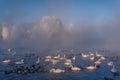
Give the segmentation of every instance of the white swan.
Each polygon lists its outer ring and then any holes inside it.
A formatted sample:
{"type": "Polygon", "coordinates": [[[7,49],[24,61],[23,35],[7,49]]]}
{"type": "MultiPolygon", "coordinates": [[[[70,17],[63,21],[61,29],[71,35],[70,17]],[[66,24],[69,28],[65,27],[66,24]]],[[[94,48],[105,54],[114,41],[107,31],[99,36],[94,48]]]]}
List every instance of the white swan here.
{"type": "Polygon", "coordinates": [[[90,59],[92,62],[95,58],[96,57],[90,57],[90,59]]]}
{"type": "Polygon", "coordinates": [[[62,57],[61,56],[60,60],[64,60],[66,58],[62,57]]]}
{"type": "Polygon", "coordinates": [[[15,62],[15,64],[24,64],[24,62],[22,61],[18,62],[15,62]]]}
{"type": "Polygon", "coordinates": [[[96,57],[101,57],[102,55],[97,52],[96,53],[96,57]]]}
{"type": "Polygon", "coordinates": [[[90,52],[89,53],[90,56],[94,56],[94,53],[90,52]]]}
{"type": "Polygon", "coordinates": [[[115,65],[113,65],[113,68],[111,70],[112,73],[116,73],[117,72],[117,68],[116,70],[115,65]]]}
{"type": "Polygon", "coordinates": [[[87,54],[82,53],[82,57],[84,58],[88,58],[90,56],[87,54]]]}
{"type": "Polygon", "coordinates": [[[72,62],[71,59],[67,59],[64,61],[69,62],[71,63],[72,62]]]}
{"type": "Polygon", "coordinates": [[[65,70],[52,68],[51,70],[50,68],[50,72],[53,73],[64,73],[65,71],[65,70]]]}
{"type": "Polygon", "coordinates": [[[100,57],[101,60],[105,60],[106,58],[103,56],[100,57]]]}
{"type": "Polygon", "coordinates": [[[22,62],[26,61],[24,60],[26,59],[21,59],[22,62]]]}
{"type": "Polygon", "coordinates": [[[69,66],[73,63],[70,62],[65,62],[64,65],[69,66]]]}
{"type": "Polygon", "coordinates": [[[10,64],[11,62],[11,60],[9,59],[1,61],[5,64],[10,64]]]}
{"type": "Polygon", "coordinates": [[[18,65],[23,64],[24,64],[24,59],[20,59],[22,60],[14,63],[16,64],[20,64],[18,65]]]}
{"type": "Polygon", "coordinates": [[[66,59],[66,55],[64,53],[63,57],[58,58],[61,60],[65,60],[66,59]]]}
{"type": "Polygon", "coordinates": [[[113,66],[113,61],[111,61],[106,64],[109,66],[113,66]]]}
{"type": "Polygon", "coordinates": [[[11,52],[11,50],[12,49],[8,48],[8,52],[11,52]]]}
{"type": "Polygon", "coordinates": [[[76,58],[76,56],[75,56],[71,59],[75,60],[76,58]]]}
{"type": "Polygon", "coordinates": [[[101,64],[101,60],[99,58],[99,60],[94,62],[96,66],[97,65],[100,65],[101,64]]]}
{"type": "Polygon", "coordinates": [[[55,56],[52,58],[56,59],[59,59],[60,57],[60,55],[55,56]]]}
{"type": "Polygon", "coordinates": [[[51,61],[51,59],[45,59],[45,62],[47,62],[51,61]]]}
{"type": "Polygon", "coordinates": [[[95,70],[96,69],[96,65],[94,66],[87,66],[86,69],[89,70],[95,70]]]}
{"type": "Polygon", "coordinates": [[[47,56],[44,58],[50,59],[53,57],[51,56],[47,56]]]}
{"type": "Polygon", "coordinates": [[[80,71],[82,69],[78,67],[73,67],[72,65],[71,70],[74,71],[80,71]]]}
{"type": "Polygon", "coordinates": [[[50,61],[51,61],[53,65],[54,65],[60,61],[58,60],[51,59],[50,61]]]}

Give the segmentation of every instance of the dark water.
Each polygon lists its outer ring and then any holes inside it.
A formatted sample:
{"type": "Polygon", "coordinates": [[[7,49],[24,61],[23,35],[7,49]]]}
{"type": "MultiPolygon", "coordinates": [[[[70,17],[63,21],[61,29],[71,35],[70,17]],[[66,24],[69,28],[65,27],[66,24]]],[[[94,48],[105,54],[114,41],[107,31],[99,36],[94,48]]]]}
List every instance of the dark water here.
{"type": "MultiPolygon", "coordinates": [[[[100,67],[100,68],[97,69],[92,71],[84,70],[79,71],[77,72],[73,72],[69,70],[67,70],[63,64],[63,62],[57,64],[56,67],[64,69],[66,69],[65,73],[59,74],[55,74],[48,72],[42,72],[36,73],[38,72],[33,73],[29,73],[25,75],[13,73],[9,74],[6,75],[3,70],[8,70],[12,68],[12,66],[10,65],[6,65],[2,63],[2,60],[7,59],[11,59],[13,64],[14,62],[19,60],[29,54],[33,53],[33,51],[35,54],[34,56],[30,58],[26,58],[26,61],[24,65],[27,66],[31,65],[32,64],[36,62],[34,61],[38,60],[36,58],[36,56],[39,56],[44,57],[44,56],[49,54],[54,55],[55,52],[57,52],[53,50],[53,51],[48,50],[46,51],[47,50],[39,51],[35,52],[36,51],[31,50],[19,49],[14,49],[13,51],[9,52],[5,49],[1,49],[0,54],[0,71],[1,69],[0,74],[0,80],[104,80],[104,77],[108,77],[111,78],[115,80],[120,80],[120,76],[116,76],[114,77],[110,70],[111,70],[111,68],[107,66],[107,64],[111,58],[115,56],[116,59],[116,57],[119,59],[115,60],[116,69],[117,69],[119,73],[120,71],[120,62],[119,57],[120,59],[119,55],[114,54],[116,53],[106,52],[104,52],[100,53],[102,54],[107,57],[109,57],[104,61],[103,61],[100,67]],[[16,55],[13,55],[13,52],[16,51],[16,55]]],[[[85,67],[89,64],[89,65],[93,65],[93,62],[88,59],[84,59],[79,55],[80,51],[76,50],[73,52],[72,53],[77,56],[77,58],[75,62],[72,63],[77,66],[78,65],[85,67]]],[[[61,52],[61,56],[63,53],[70,54],[69,50],[65,50],[61,52]]]]}

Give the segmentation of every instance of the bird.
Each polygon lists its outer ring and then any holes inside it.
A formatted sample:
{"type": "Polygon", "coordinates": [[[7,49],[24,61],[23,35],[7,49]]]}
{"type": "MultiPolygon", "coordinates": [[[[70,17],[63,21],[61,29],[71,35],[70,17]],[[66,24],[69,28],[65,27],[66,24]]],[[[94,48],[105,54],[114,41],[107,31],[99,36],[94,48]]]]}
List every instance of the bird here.
{"type": "Polygon", "coordinates": [[[89,65],[85,68],[88,70],[95,70],[96,68],[96,64],[95,66],[91,66],[89,65]]]}
{"type": "Polygon", "coordinates": [[[64,65],[69,66],[73,63],[70,62],[65,62],[64,65]]]}
{"type": "Polygon", "coordinates": [[[49,70],[51,73],[64,73],[66,71],[58,68],[59,69],[57,69],[53,68],[49,70]]]}
{"type": "Polygon", "coordinates": [[[76,56],[75,56],[71,59],[75,60],[76,58],[76,56]]]}
{"type": "Polygon", "coordinates": [[[71,68],[69,68],[73,71],[80,71],[82,69],[80,67],[76,67],[72,65],[71,64],[71,68]]]}
{"type": "Polygon", "coordinates": [[[113,66],[113,61],[111,61],[106,64],[109,66],[113,66]]]}
{"type": "Polygon", "coordinates": [[[68,62],[72,62],[71,59],[67,59],[64,61],[68,62]]]}
{"type": "Polygon", "coordinates": [[[46,60],[45,58],[45,62],[48,62],[52,60],[52,59],[47,58],[46,60]]]}
{"type": "Polygon", "coordinates": [[[56,59],[59,59],[60,57],[59,53],[58,55],[57,55],[52,58],[56,59]]]}
{"type": "Polygon", "coordinates": [[[102,55],[97,52],[96,53],[96,57],[101,57],[102,55]]]}
{"type": "Polygon", "coordinates": [[[53,58],[51,57],[53,56],[47,56],[44,58],[49,59],[53,58]]]}
{"type": "Polygon", "coordinates": [[[11,50],[12,49],[8,48],[8,52],[11,52],[11,50]]]}
{"type": "Polygon", "coordinates": [[[41,63],[40,62],[40,57],[38,57],[36,63],[37,64],[41,63]]]}
{"type": "Polygon", "coordinates": [[[117,72],[117,68],[116,70],[115,66],[114,64],[111,70],[112,73],[116,73],[117,72]]]}
{"type": "Polygon", "coordinates": [[[90,56],[87,54],[81,53],[83,54],[81,54],[83,58],[88,58],[90,56]]]}
{"type": "Polygon", "coordinates": [[[66,59],[64,65],[69,66],[72,64],[72,63],[71,59],[66,59]]]}
{"type": "Polygon", "coordinates": [[[100,57],[101,60],[105,60],[106,58],[103,56],[100,57]]]}
{"type": "Polygon", "coordinates": [[[90,52],[89,53],[90,56],[94,56],[94,53],[90,52]]]}
{"type": "Polygon", "coordinates": [[[101,63],[100,58],[99,60],[94,62],[96,66],[97,65],[100,65],[101,63]]]}
{"type": "Polygon", "coordinates": [[[15,64],[24,64],[24,59],[20,59],[22,60],[20,61],[15,62],[15,64]]]}
{"type": "Polygon", "coordinates": [[[2,61],[4,64],[10,64],[11,62],[11,60],[10,59],[7,59],[2,61]]]}
{"type": "Polygon", "coordinates": [[[92,62],[95,58],[96,57],[90,57],[90,59],[92,62]]]}

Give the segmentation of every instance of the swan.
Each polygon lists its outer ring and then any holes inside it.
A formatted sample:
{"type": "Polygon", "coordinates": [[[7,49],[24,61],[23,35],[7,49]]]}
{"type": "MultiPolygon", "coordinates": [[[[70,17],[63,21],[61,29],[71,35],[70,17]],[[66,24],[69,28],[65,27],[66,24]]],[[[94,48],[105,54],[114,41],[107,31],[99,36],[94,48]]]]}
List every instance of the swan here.
{"type": "Polygon", "coordinates": [[[82,57],[84,58],[88,58],[89,56],[89,55],[82,53],[82,57]]]}
{"type": "Polygon", "coordinates": [[[46,63],[47,62],[51,61],[51,59],[45,59],[46,63]]]}
{"type": "Polygon", "coordinates": [[[36,62],[36,64],[39,64],[40,62],[40,58],[39,56],[36,62]]]}
{"type": "Polygon", "coordinates": [[[60,60],[64,60],[66,58],[62,57],[61,56],[60,60]]]}
{"type": "Polygon", "coordinates": [[[109,66],[113,66],[113,61],[111,61],[106,64],[109,66]]]}
{"type": "Polygon", "coordinates": [[[91,52],[89,52],[90,57],[91,56],[93,56],[95,55],[91,52]]]}
{"type": "Polygon", "coordinates": [[[70,62],[73,62],[69,59],[66,59],[64,64],[67,66],[71,65],[72,63],[70,62]]]}
{"type": "Polygon", "coordinates": [[[53,56],[47,56],[44,58],[49,59],[53,58],[51,57],[53,56]]]}
{"type": "Polygon", "coordinates": [[[7,64],[11,63],[11,60],[10,59],[8,59],[1,61],[5,64],[7,64]]]}
{"type": "Polygon", "coordinates": [[[89,66],[89,65],[85,68],[88,70],[95,70],[96,69],[96,65],[94,66],[89,66]]]}
{"type": "Polygon", "coordinates": [[[66,59],[65,61],[71,63],[72,61],[70,59],[66,59]]]}
{"type": "Polygon", "coordinates": [[[96,57],[90,57],[90,59],[92,62],[95,58],[96,57]]]}
{"type": "Polygon", "coordinates": [[[76,58],[76,56],[75,56],[71,59],[75,60],[76,58]]]}
{"type": "Polygon", "coordinates": [[[50,68],[50,72],[53,73],[64,73],[65,71],[65,70],[52,68],[51,70],[50,68]]]}
{"type": "Polygon", "coordinates": [[[18,62],[15,62],[15,64],[24,64],[24,62],[22,61],[18,62]]]}
{"type": "Polygon", "coordinates": [[[101,60],[105,60],[106,58],[103,56],[100,57],[101,60]]]}
{"type": "Polygon", "coordinates": [[[113,68],[111,70],[112,73],[116,73],[117,72],[117,68],[116,70],[115,65],[113,65],[113,68]]]}
{"type": "Polygon", "coordinates": [[[58,58],[61,60],[65,60],[66,59],[66,55],[64,53],[63,57],[58,58]]]}
{"type": "Polygon", "coordinates": [[[23,62],[26,60],[24,58],[20,60],[23,62]]]}
{"type": "Polygon", "coordinates": [[[51,61],[53,65],[54,65],[60,61],[58,60],[56,60],[52,59],[51,61]]]}
{"type": "Polygon", "coordinates": [[[64,53],[63,57],[66,59],[66,55],[64,53]]]}
{"type": "Polygon", "coordinates": [[[99,60],[94,62],[96,65],[100,65],[101,63],[100,58],[99,60]]]}
{"type": "Polygon", "coordinates": [[[21,59],[22,60],[14,63],[16,64],[24,64],[24,59],[21,59]]]}
{"type": "Polygon", "coordinates": [[[65,62],[64,65],[69,66],[73,63],[70,62],[65,62]]]}
{"type": "Polygon", "coordinates": [[[8,52],[11,52],[11,50],[12,49],[8,48],[8,52]]]}
{"type": "Polygon", "coordinates": [[[96,57],[101,57],[102,55],[97,52],[96,53],[96,57]]]}
{"type": "Polygon", "coordinates": [[[60,55],[55,56],[52,58],[56,59],[59,59],[60,57],[60,55]]]}
{"type": "Polygon", "coordinates": [[[74,71],[80,71],[82,69],[78,67],[73,67],[72,65],[71,70],[74,71]]]}

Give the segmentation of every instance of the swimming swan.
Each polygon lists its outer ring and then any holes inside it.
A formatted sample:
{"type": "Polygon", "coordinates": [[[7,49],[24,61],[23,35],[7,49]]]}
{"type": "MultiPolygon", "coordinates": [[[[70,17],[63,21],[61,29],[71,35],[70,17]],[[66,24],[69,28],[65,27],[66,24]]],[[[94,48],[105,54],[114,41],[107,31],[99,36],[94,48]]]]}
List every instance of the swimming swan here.
{"type": "Polygon", "coordinates": [[[7,64],[11,63],[11,60],[9,59],[1,61],[5,64],[7,64]]]}
{"type": "Polygon", "coordinates": [[[96,65],[94,66],[89,66],[89,65],[85,68],[88,70],[95,70],[96,69],[96,65]]]}
{"type": "Polygon", "coordinates": [[[51,70],[50,68],[50,72],[53,73],[64,73],[65,71],[65,70],[52,68],[51,70]]]}

